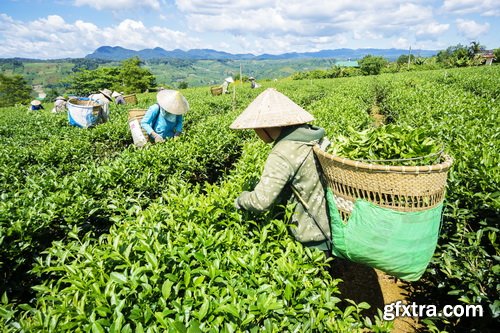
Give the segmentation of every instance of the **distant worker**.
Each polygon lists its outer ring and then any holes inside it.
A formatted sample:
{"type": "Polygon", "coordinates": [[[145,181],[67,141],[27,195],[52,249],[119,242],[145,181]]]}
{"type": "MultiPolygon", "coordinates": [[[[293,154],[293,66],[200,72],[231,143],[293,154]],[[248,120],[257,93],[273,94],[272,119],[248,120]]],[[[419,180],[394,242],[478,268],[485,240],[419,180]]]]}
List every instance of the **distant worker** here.
{"type": "Polygon", "coordinates": [[[182,94],[175,90],[170,90],[164,89],[157,93],[157,103],[150,106],[144,116],[141,122],[141,126],[154,141],[156,143],[163,142],[168,138],[178,137],[182,133],[184,117],[183,115],[189,110],[189,106],[188,102],[182,94]]]}
{"type": "Polygon", "coordinates": [[[230,83],[234,83],[234,81],[232,77],[227,77],[224,81],[222,85],[221,86],[223,90],[222,91],[223,94],[230,93],[230,90],[229,92],[228,87],[230,83]]]}
{"type": "Polygon", "coordinates": [[[107,121],[109,118],[109,103],[114,100],[111,96],[112,94],[111,90],[107,89],[102,89],[104,90],[99,90],[100,93],[96,94],[92,94],[89,96],[89,100],[90,99],[97,102],[101,105],[102,109],[101,116],[103,122],[107,121]]]}
{"type": "Polygon", "coordinates": [[[122,105],[126,104],[125,100],[122,93],[120,93],[115,91],[112,93],[112,97],[113,97],[116,104],[122,105]]]}
{"type": "Polygon", "coordinates": [[[66,110],[66,106],[67,100],[63,96],[59,96],[55,98],[54,106],[51,112],[54,113],[58,113],[63,112],[66,110]]]}
{"type": "Polygon", "coordinates": [[[261,212],[267,210],[274,204],[282,203],[286,200],[296,205],[291,221],[293,226],[291,232],[297,241],[308,247],[321,249],[328,257],[330,253],[330,229],[324,189],[319,174],[320,166],[313,151],[313,145],[321,144],[325,133],[325,129],[307,124],[314,119],[312,115],[284,95],[272,88],[268,88],[257,97],[229,127],[233,129],[253,129],[261,140],[273,146],[265,163],[261,179],[252,191],[243,191],[233,204],[238,209],[255,212],[261,212]]]}
{"type": "Polygon", "coordinates": [[[44,108],[41,102],[42,101],[36,100],[32,100],[30,104],[31,104],[29,110],[36,111],[40,110],[44,110],[44,108]]]}
{"type": "Polygon", "coordinates": [[[251,88],[253,89],[258,88],[261,86],[256,82],[254,77],[249,77],[249,79],[251,83],[251,88]]]}

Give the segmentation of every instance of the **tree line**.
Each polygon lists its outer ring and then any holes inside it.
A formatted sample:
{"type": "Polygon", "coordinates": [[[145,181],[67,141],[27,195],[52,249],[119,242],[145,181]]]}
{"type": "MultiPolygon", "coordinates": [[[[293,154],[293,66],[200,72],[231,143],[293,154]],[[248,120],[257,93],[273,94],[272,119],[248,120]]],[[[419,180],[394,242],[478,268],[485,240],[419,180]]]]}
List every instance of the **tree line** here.
{"type": "MultiPolygon", "coordinates": [[[[292,75],[292,78],[296,80],[305,79],[334,78],[341,77],[347,77],[363,75],[377,75],[383,73],[392,73],[404,71],[421,70],[473,66],[482,65],[485,61],[481,54],[486,50],[480,43],[473,41],[468,47],[461,44],[449,47],[445,50],[439,51],[436,56],[427,58],[416,56],[412,54],[406,55],[402,55],[394,62],[389,62],[384,58],[379,56],[367,55],[358,61],[358,67],[342,67],[334,65],[330,69],[324,70],[316,70],[304,72],[298,72],[292,75]]],[[[500,61],[500,48],[498,48],[493,51],[497,63],[500,61]]]]}
{"type": "MultiPolygon", "coordinates": [[[[59,95],[67,95],[86,96],[99,90],[107,88],[113,91],[118,91],[126,93],[143,92],[156,86],[155,76],[147,69],[142,67],[143,63],[138,57],[123,60],[119,66],[105,67],[100,67],[99,62],[91,61],[80,61],[76,63],[72,73],[66,78],[62,80],[60,86],[64,87],[64,92],[56,88],[52,88],[47,91],[46,100],[52,101],[59,95]]],[[[12,106],[16,104],[28,104],[32,98],[32,88],[21,74],[8,75],[0,73],[0,107],[12,106]]],[[[16,68],[23,65],[19,61],[3,62],[2,66],[10,66],[16,68]]]]}

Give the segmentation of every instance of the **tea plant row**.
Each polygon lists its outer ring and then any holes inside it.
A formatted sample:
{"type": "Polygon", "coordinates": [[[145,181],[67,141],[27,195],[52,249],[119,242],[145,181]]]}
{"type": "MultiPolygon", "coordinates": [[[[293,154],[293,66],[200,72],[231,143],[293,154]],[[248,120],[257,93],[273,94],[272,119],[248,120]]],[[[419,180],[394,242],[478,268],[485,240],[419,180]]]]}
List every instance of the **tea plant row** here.
{"type": "MultiPolygon", "coordinates": [[[[367,303],[342,305],[337,281],[324,271],[325,259],[321,252],[304,249],[286,231],[291,209],[275,208],[263,215],[242,214],[234,210],[232,202],[241,191],[251,189],[257,181],[270,147],[263,144],[249,131],[231,131],[227,127],[261,90],[272,85],[312,113],[316,119],[314,123],[325,128],[330,137],[372,127],[371,113],[375,106],[392,123],[417,127],[446,144],[446,149],[456,160],[450,175],[444,221],[438,251],[422,281],[414,284],[412,297],[426,299],[422,304],[481,303],[494,315],[498,268],[495,217],[498,222],[498,176],[499,154],[497,85],[490,83],[492,77],[499,77],[496,67],[336,79],[270,82],[256,90],[238,87],[235,95],[211,96],[207,88],[186,89],[183,93],[191,104],[182,138],[139,150],[132,147],[124,108],[114,109],[109,123],[87,131],[68,127],[64,118],[45,113],[35,114],[13,108],[1,110],[0,130],[8,139],[0,143],[0,165],[3,169],[0,232],[2,291],[6,291],[0,307],[0,326],[5,331],[36,331],[207,332],[348,331],[362,330],[385,331],[392,324],[363,316],[367,303]],[[20,113],[28,120],[23,126],[18,123],[20,113]],[[24,295],[20,292],[31,288],[35,294],[24,295]],[[39,142],[34,140],[39,129],[39,142]]],[[[489,325],[491,319],[480,322],[427,321],[428,329],[489,325]]],[[[154,94],[139,95],[139,107],[145,108],[154,102],[154,94]]]]}

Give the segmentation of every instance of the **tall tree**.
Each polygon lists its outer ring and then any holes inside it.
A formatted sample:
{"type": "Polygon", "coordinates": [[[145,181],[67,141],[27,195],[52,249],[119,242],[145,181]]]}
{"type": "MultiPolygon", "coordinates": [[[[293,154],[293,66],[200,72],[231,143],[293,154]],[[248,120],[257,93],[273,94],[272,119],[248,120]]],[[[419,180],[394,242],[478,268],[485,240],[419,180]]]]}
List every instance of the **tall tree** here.
{"type": "Polygon", "coordinates": [[[485,48],[479,42],[475,41],[474,41],[470,43],[469,49],[469,53],[471,58],[483,51],[485,48]]]}
{"type": "Polygon", "coordinates": [[[368,55],[364,57],[357,63],[359,63],[361,72],[365,75],[375,75],[380,74],[381,71],[383,67],[387,64],[387,60],[382,57],[376,56],[368,55]]]}
{"type": "Polygon", "coordinates": [[[408,63],[408,59],[410,59],[410,62],[414,62],[415,60],[415,56],[413,54],[409,55],[403,54],[404,55],[400,55],[397,60],[396,63],[401,66],[403,65],[407,65],[408,63]]]}
{"type": "Polygon", "coordinates": [[[55,101],[55,98],[59,96],[59,94],[57,90],[53,88],[50,88],[46,93],[45,100],[49,102],[51,102],[55,101]]]}
{"type": "Polygon", "coordinates": [[[21,75],[8,76],[0,73],[0,107],[12,106],[18,103],[26,103],[30,102],[32,89],[21,75]]]}
{"type": "Polygon", "coordinates": [[[118,89],[127,92],[142,92],[154,86],[156,80],[153,74],[147,69],[141,67],[142,63],[138,57],[134,57],[123,61],[121,67],[119,76],[122,89],[118,89]]]}
{"type": "Polygon", "coordinates": [[[120,69],[117,67],[100,67],[94,70],[83,70],[75,73],[67,79],[70,86],[69,91],[73,94],[84,96],[94,93],[101,89],[105,88],[109,89],[119,84],[120,69]]]}

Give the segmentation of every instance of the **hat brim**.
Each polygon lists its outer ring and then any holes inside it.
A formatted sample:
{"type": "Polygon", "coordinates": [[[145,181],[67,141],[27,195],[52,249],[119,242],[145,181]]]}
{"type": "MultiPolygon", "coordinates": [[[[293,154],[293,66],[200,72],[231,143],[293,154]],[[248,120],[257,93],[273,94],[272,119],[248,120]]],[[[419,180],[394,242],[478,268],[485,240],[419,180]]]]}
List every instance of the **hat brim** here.
{"type": "Polygon", "coordinates": [[[161,108],[172,114],[177,115],[182,115],[186,113],[189,109],[189,104],[185,97],[177,91],[173,90],[163,90],[157,93],[157,101],[161,108]]]}
{"type": "Polygon", "coordinates": [[[308,112],[284,95],[272,88],[268,88],[254,99],[250,104],[234,121],[230,126],[231,129],[252,129],[276,127],[282,127],[307,123],[314,120],[314,117],[308,112]]]}
{"type": "Polygon", "coordinates": [[[110,94],[109,95],[106,91],[100,90],[98,91],[105,96],[108,100],[112,101],[113,99],[110,94]]]}

